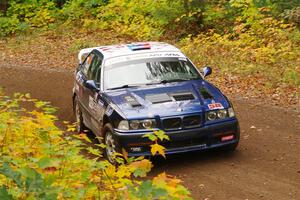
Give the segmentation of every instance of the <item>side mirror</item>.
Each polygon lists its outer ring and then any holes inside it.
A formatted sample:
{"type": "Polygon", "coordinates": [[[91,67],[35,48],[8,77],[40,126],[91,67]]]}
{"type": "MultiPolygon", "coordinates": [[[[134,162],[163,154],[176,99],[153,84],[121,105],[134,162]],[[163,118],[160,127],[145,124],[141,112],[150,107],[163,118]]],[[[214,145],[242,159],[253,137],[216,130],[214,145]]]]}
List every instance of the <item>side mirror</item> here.
{"type": "Polygon", "coordinates": [[[205,77],[211,74],[212,72],[212,71],[211,67],[208,66],[203,68],[203,73],[204,77],[205,77]]]}
{"type": "Polygon", "coordinates": [[[85,86],[89,89],[95,92],[98,92],[100,90],[98,86],[100,85],[93,80],[88,80],[85,82],[85,86]]]}

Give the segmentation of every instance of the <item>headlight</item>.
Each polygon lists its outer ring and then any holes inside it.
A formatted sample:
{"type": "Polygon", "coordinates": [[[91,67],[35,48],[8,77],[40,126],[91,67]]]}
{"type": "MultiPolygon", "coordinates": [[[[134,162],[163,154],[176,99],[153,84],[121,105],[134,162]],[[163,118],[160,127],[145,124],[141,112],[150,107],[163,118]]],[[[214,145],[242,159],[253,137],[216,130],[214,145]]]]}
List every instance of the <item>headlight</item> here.
{"type": "Polygon", "coordinates": [[[124,120],[120,121],[120,122],[118,126],[118,129],[123,130],[129,130],[129,125],[127,120],[124,120]]]}
{"type": "Polygon", "coordinates": [[[219,119],[223,119],[227,117],[227,110],[223,109],[222,110],[218,110],[217,113],[217,115],[219,119]]]}
{"type": "Polygon", "coordinates": [[[156,124],[155,119],[147,119],[143,120],[133,120],[129,122],[130,129],[134,130],[141,129],[151,129],[156,127],[156,124]]]}
{"type": "Polygon", "coordinates": [[[210,111],[209,113],[208,111],[207,118],[209,121],[214,120],[217,118],[217,113],[214,111],[210,111]]]}
{"type": "Polygon", "coordinates": [[[153,120],[144,120],[140,123],[142,123],[142,125],[145,129],[149,129],[153,128],[153,120]]]}
{"type": "Polygon", "coordinates": [[[140,123],[138,120],[132,120],[134,121],[130,121],[130,128],[135,130],[138,129],[139,129],[140,123]]]}
{"type": "Polygon", "coordinates": [[[220,119],[224,119],[228,117],[234,117],[235,115],[234,111],[232,107],[231,107],[227,109],[213,110],[206,113],[206,120],[209,121],[220,119]]]}

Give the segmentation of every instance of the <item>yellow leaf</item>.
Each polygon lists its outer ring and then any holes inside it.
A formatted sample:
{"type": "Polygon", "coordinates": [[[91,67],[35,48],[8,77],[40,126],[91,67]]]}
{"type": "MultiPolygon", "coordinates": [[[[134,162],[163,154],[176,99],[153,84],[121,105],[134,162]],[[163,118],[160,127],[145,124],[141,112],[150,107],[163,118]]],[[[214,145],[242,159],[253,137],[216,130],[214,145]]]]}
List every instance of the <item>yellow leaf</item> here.
{"type": "Polygon", "coordinates": [[[137,167],[142,168],[148,171],[150,171],[152,167],[152,165],[151,161],[150,161],[146,159],[142,159],[144,160],[134,162],[132,163],[133,167],[135,165],[137,167]]]}
{"type": "Polygon", "coordinates": [[[153,182],[155,185],[161,185],[159,186],[164,185],[165,185],[165,184],[167,180],[167,176],[165,172],[162,173],[158,175],[159,176],[154,177],[153,182]]]}
{"type": "Polygon", "coordinates": [[[160,156],[161,154],[165,159],[165,150],[164,152],[165,148],[163,146],[156,143],[156,144],[151,145],[151,151],[152,155],[155,155],[157,152],[160,156]]]}

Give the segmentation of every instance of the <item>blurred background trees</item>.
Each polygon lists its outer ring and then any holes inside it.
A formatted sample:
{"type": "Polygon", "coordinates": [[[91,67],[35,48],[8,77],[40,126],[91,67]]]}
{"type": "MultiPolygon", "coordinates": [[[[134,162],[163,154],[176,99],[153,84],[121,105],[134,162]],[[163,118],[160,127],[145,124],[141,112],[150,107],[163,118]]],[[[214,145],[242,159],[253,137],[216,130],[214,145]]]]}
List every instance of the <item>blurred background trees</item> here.
{"type": "Polygon", "coordinates": [[[133,31],[133,34],[139,34],[143,37],[149,37],[155,34],[159,35],[174,30],[179,30],[179,35],[195,34],[212,29],[218,32],[229,32],[238,21],[249,25],[256,20],[269,17],[299,26],[300,24],[300,0],[192,0],[159,0],[155,1],[149,0],[131,0],[127,1],[121,0],[24,0],[1,0],[1,8],[0,29],[5,27],[7,29],[2,35],[13,34],[34,27],[52,27],[61,24],[78,25],[79,27],[86,28],[98,29],[123,25],[123,32],[133,31]]]}
{"type": "Polygon", "coordinates": [[[300,50],[300,0],[164,0],[42,0],[1,0],[0,27],[0,37],[7,37],[35,32],[55,31],[64,34],[69,34],[73,32],[85,32],[90,35],[97,32],[112,31],[126,37],[138,40],[168,40],[174,41],[181,46],[200,64],[213,64],[217,66],[222,66],[223,70],[235,71],[239,73],[254,74],[264,72],[269,81],[280,80],[292,85],[300,86],[300,68],[299,64],[300,50]],[[221,59],[223,63],[218,62],[221,59]]]}

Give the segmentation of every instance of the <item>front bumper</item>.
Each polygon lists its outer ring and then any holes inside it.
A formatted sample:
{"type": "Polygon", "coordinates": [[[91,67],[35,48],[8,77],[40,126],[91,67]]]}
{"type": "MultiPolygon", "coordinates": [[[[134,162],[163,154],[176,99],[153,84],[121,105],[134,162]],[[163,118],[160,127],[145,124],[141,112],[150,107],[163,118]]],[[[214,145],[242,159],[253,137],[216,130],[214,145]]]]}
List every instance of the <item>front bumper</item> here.
{"type": "MultiPolygon", "coordinates": [[[[166,148],[165,154],[171,154],[210,149],[230,145],[237,144],[239,141],[240,133],[238,120],[235,118],[222,122],[216,123],[197,128],[180,130],[172,131],[168,131],[165,133],[169,136],[170,140],[159,143],[166,148]],[[233,135],[232,139],[221,141],[226,136],[230,136],[233,135]]],[[[151,133],[151,131],[145,132],[130,133],[126,132],[121,132],[115,129],[114,134],[116,139],[122,148],[123,148],[127,151],[129,156],[151,156],[150,145],[153,143],[147,138],[142,137],[144,134],[151,133]]]]}

